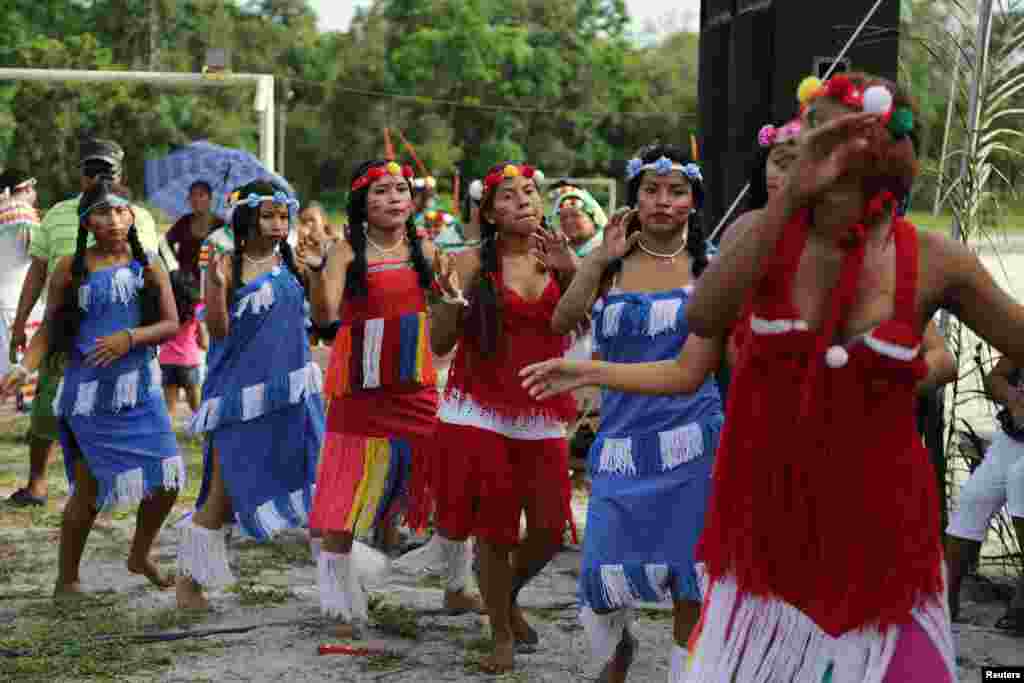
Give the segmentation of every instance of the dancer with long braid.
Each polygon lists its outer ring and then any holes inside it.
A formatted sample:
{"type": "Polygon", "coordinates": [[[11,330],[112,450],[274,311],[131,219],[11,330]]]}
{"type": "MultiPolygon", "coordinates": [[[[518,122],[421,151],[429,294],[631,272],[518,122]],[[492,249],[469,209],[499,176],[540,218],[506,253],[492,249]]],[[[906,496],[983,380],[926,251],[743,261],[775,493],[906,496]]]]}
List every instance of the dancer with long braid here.
{"type": "Polygon", "coordinates": [[[202,402],[191,423],[192,432],[204,434],[204,475],[195,513],[180,525],[182,533],[178,554],[177,600],[181,608],[205,608],[208,603],[201,589],[234,582],[227,557],[224,523],[236,522],[245,535],[265,541],[282,529],[301,527],[307,522],[324,428],[324,411],[320,391],[322,384],[320,369],[312,362],[307,334],[308,310],[304,284],[308,273],[296,263],[287,240],[299,204],[275,185],[259,181],[239,188],[232,218],[234,251],[216,257],[207,271],[206,323],[212,340],[202,402]]]}
{"type": "MultiPolygon", "coordinates": [[[[436,430],[438,397],[430,347],[431,330],[426,302],[433,283],[434,247],[418,236],[413,218],[411,169],[382,159],[362,163],[353,174],[348,206],[349,239],[335,243],[323,262],[312,254],[309,261],[314,320],[334,341],[324,394],[330,399],[326,436],[310,527],[323,538],[317,564],[322,613],[339,621],[338,634],[353,636],[368,618],[363,578],[365,553],[353,540],[404,513],[407,526],[425,528],[433,506],[429,482],[431,441],[436,430]]],[[[447,569],[444,607],[459,612],[480,609],[479,598],[466,592],[471,556],[467,542],[454,542],[444,546],[447,569]]]]}
{"type": "MultiPolygon", "coordinates": [[[[624,682],[638,645],[630,631],[632,606],[639,601],[673,600],[675,647],[671,655],[672,681],[681,680],[686,660],[686,643],[700,613],[701,588],[693,553],[702,528],[710,490],[713,458],[723,421],[721,400],[711,372],[721,359],[721,342],[708,340],[690,343],[684,356],[679,356],[690,335],[684,309],[697,279],[709,262],[698,213],[703,199],[702,175],[683,148],[656,144],[642,149],[627,167],[628,204],[636,208],[614,216],[601,245],[585,259],[571,287],[557,307],[552,323],[555,332],[574,330],[592,308],[596,352],[605,360],[622,364],[676,359],[704,370],[694,392],[683,396],[645,396],[608,389],[602,393],[601,425],[587,461],[592,483],[580,579],[581,619],[590,641],[593,661],[601,682],[624,682]]],[[[543,377],[578,367],[572,360],[555,359],[532,369],[543,377]]]]}
{"type": "Polygon", "coordinates": [[[551,331],[550,319],[575,270],[575,259],[565,238],[543,230],[543,206],[532,166],[508,163],[494,166],[485,178],[481,205],[482,247],[438,258],[438,297],[433,307],[432,341],[436,355],[445,355],[458,345],[439,413],[437,476],[437,526],[440,537],[454,543],[474,535],[479,545],[481,590],[488,612],[495,648],[483,666],[494,673],[513,669],[515,646],[532,647],[540,640],[518,607],[518,593],[554,557],[571,516],[566,424],[576,416],[576,404],[570,395],[536,402],[519,386],[518,370],[528,364],[565,354],[569,338],[551,331]],[[520,542],[520,517],[525,510],[528,535],[520,542]],[[468,303],[460,283],[468,283],[468,303]]]}
{"type": "Polygon", "coordinates": [[[99,511],[138,503],[137,525],[126,565],[162,589],[173,585],[150,559],[152,545],[185,482],[186,471],[164,402],[155,347],[177,333],[178,319],[169,279],[155,255],[145,253],[138,239],[130,203],[103,179],[84,193],[79,201],[79,228],[74,256],[60,259],[50,283],[45,326],[34,336],[23,365],[15,365],[4,384],[5,395],[27,378],[27,368],[37,368],[46,356],[64,354],[64,372],[53,403],[72,492],[62,517],[56,597],[81,592],[79,570],[85,545],[99,511]],[[86,248],[91,234],[96,246],[86,248]]]}

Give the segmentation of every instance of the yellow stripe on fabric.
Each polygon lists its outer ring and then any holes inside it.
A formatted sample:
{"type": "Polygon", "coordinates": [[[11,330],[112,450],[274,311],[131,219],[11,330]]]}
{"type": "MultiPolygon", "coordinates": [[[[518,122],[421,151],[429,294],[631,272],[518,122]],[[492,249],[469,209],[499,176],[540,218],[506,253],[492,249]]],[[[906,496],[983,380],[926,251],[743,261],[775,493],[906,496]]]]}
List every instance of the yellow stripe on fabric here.
{"type": "Polygon", "coordinates": [[[368,532],[372,526],[375,511],[379,505],[385,489],[390,463],[391,452],[389,438],[367,438],[363,474],[353,500],[352,508],[345,527],[357,536],[368,532]]]}
{"type": "Polygon", "coordinates": [[[422,384],[427,379],[425,370],[429,352],[427,336],[427,321],[426,314],[420,313],[418,316],[418,324],[417,347],[415,375],[416,381],[422,384]]]}

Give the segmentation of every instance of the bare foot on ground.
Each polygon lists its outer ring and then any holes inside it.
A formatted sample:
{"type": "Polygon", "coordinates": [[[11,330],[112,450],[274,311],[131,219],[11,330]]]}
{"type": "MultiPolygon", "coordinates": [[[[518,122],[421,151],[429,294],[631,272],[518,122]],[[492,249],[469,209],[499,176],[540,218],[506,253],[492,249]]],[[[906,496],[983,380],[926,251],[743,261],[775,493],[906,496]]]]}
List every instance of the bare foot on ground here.
{"type": "Polygon", "coordinates": [[[539,643],[539,635],[530,625],[526,620],[521,608],[517,605],[513,605],[510,612],[510,617],[511,627],[515,638],[515,642],[523,645],[534,646],[539,643]]]}
{"type": "Polygon", "coordinates": [[[201,587],[193,580],[189,577],[184,576],[180,576],[175,580],[177,605],[179,609],[186,610],[207,610],[210,606],[208,601],[203,595],[201,587]]]}
{"type": "Polygon", "coordinates": [[[474,612],[480,614],[485,613],[485,607],[480,596],[475,594],[471,594],[464,591],[452,592],[446,591],[444,597],[444,609],[454,614],[461,614],[469,612],[474,612]]]}
{"type": "Polygon", "coordinates": [[[69,583],[60,583],[56,584],[53,596],[55,602],[59,602],[80,599],[86,597],[87,594],[82,589],[78,581],[69,583]]]}
{"type": "Polygon", "coordinates": [[[166,589],[175,585],[175,580],[167,574],[162,573],[156,565],[149,558],[140,561],[129,559],[126,563],[128,570],[134,574],[144,575],[151,583],[161,589],[166,589]]]}
{"type": "Polygon", "coordinates": [[[493,674],[501,674],[511,671],[515,668],[514,657],[514,643],[506,641],[500,642],[495,641],[494,644],[494,650],[492,654],[481,660],[480,667],[483,671],[493,674]]]}

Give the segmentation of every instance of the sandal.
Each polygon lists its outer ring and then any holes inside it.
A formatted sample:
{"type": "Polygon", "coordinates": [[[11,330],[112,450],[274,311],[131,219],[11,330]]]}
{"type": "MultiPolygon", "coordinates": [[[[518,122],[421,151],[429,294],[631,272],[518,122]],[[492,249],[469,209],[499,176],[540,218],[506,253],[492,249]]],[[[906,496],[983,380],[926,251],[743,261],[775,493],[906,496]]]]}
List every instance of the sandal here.
{"type": "Polygon", "coordinates": [[[19,489],[7,499],[8,504],[20,507],[29,507],[34,506],[41,507],[46,505],[47,497],[37,497],[30,494],[27,488],[19,489]]]}
{"type": "Polygon", "coordinates": [[[1005,614],[995,623],[994,628],[1005,632],[1014,637],[1024,637],[1024,607],[1008,608],[1005,614]]]}

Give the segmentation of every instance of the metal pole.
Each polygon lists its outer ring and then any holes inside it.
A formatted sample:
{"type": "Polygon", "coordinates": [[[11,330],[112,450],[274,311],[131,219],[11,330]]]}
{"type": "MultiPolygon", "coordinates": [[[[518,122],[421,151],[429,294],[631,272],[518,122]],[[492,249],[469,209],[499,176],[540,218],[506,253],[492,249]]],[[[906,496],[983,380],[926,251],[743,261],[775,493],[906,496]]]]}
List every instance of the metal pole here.
{"type": "Polygon", "coordinates": [[[275,167],[275,116],[274,77],[270,75],[241,73],[209,74],[140,71],[108,71],[59,69],[0,68],[0,81],[80,82],[95,83],[130,82],[182,87],[233,87],[243,84],[255,84],[258,88],[254,107],[260,114],[260,157],[267,169],[273,172],[275,167]]]}
{"type": "Polygon", "coordinates": [[[956,49],[956,59],[952,78],[942,145],[939,165],[935,200],[933,210],[933,215],[937,216],[941,208],[942,185],[946,163],[951,127],[962,56],[961,50],[956,49]]]}

